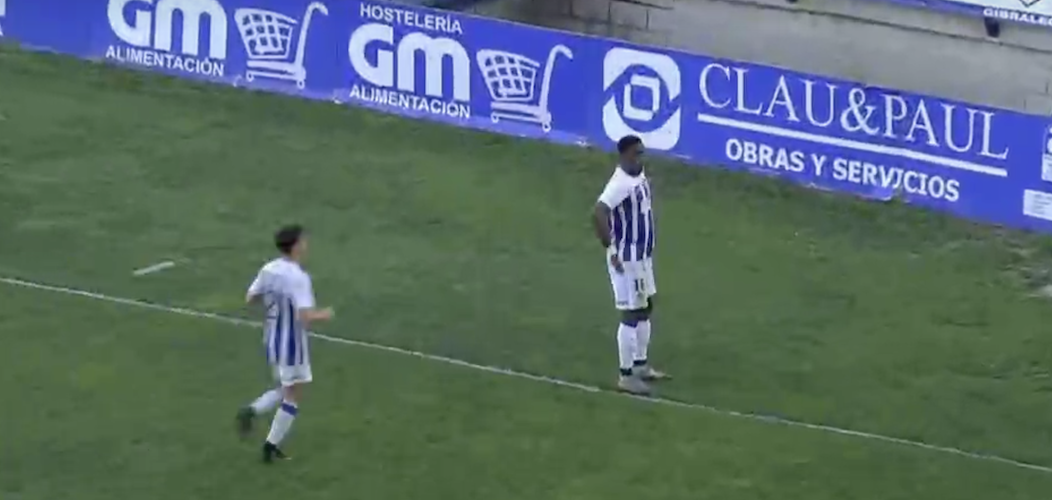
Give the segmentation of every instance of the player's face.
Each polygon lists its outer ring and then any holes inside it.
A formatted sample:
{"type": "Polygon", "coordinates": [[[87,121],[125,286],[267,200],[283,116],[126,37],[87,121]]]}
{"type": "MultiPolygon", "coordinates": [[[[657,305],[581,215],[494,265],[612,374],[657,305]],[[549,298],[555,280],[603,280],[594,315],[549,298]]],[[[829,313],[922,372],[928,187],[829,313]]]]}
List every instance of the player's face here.
{"type": "Polygon", "coordinates": [[[644,148],[642,144],[637,144],[624,154],[623,166],[629,174],[635,175],[641,172],[643,167],[642,164],[644,152],[644,148]]]}
{"type": "Polygon", "coordinates": [[[308,245],[307,239],[305,236],[300,238],[294,246],[292,250],[292,255],[298,260],[302,259],[306,256],[308,245]]]}

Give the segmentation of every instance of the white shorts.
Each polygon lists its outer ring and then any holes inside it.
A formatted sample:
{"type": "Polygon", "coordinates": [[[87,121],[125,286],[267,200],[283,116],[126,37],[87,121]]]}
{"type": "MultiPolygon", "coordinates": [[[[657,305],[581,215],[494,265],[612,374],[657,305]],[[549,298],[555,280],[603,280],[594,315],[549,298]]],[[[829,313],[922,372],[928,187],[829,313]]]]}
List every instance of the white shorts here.
{"type": "Polygon", "coordinates": [[[281,386],[286,387],[294,385],[310,383],[312,380],[312,373],[310,364],[302,364],[300,365],[272,365],[272,369],[274,378],[281,386]]]}
{"type": "Polygon", "coordinates": [[[648,258],[641,261],[623,262],[623,272],[619,273],[607,262],[616,306],[617,310],[635,310],[647,308],[649,302],[649,298],[657,293],[654,277],[652,259],[648,258]]]}

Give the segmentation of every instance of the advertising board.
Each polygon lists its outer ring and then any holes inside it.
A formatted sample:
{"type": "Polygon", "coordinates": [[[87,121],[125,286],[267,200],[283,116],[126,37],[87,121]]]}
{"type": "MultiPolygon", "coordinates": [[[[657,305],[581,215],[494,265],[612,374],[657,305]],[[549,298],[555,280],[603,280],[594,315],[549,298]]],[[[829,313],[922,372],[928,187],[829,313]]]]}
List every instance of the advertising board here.
{"type": "Polygon", "coordinates": [[[415,118],[562,143],[608,146],[623,134],[639,134],[651,150],[701,166],[720,166],[774,176],[805,185],[878,199],[894,197],[975,220],[1052,232],[1052,119],[775,68],[539,28],[458,13],[358,0],[0,0],[0,31],[30,49],[49,50],[194,79],[364,107],[415,118]]]}

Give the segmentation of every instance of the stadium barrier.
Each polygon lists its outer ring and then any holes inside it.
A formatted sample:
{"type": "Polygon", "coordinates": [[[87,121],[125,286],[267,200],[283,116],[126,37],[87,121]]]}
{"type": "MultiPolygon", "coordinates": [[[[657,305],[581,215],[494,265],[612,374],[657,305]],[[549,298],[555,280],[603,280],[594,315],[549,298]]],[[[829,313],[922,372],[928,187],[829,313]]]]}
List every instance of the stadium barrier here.
{"type": "Polygon", "coordinates": [[[604,147],[626,133],[641,135],[649,149],[700,165],[717,165],[781,178],[812,187],[885,200],[894,197],[975,220],[1052,233],[1052,119],[968,104],[780,69],[442,11],[355,0],[0,0],[0,33],[30,49],[52,51],[196,79],[323,100],[519,136],[604,147]]]}
{"type": "Polygon", "coordinates": [[[1052,27],[1052,2],[1040,0],[891,0],[905,5],[985,18],[991,20],[1005,21],[1045,27],[1052,27]]]}

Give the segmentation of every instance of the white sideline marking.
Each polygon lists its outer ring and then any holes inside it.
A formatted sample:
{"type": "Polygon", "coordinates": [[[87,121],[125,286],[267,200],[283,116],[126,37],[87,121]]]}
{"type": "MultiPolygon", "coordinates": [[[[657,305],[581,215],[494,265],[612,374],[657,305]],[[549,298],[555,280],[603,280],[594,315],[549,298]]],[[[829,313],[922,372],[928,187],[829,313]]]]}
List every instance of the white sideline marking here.
{"type": "MultiPolygon", "coordinates": [[[[917,441],[819,424],[809,423],[780,417],[722,409],[702,404],[690,403],[657,397],[632,396],[599,387],[497,367],[477,364],[457,359],[389,346],[311,332],[311,336],[325,341],[400,354],[472,369],[530,380],[592,393],[606,393],[645,402],[708,412],[721,415],[779,425],[802,428],[905,446],[990,462],[994,462],[1045,473],[1052,473],[1052,468],[994,455],[969,451],[917,441]]],[[[0,283],[25,288],[52,292],[191,317],[209,319],[240,326],[260,327],[262,323],[213,313],[119,297],[83,290],[46,284],[15,278],[0,276],[0,283]]]]}
{"type": "Polygon", "coordinates": [[[173,261],[164,261],[149,266],[134,270],[132,274],[135,276],[143,276],[161,271],[170,268],[175,267],[176,263],[173,261]]]}

